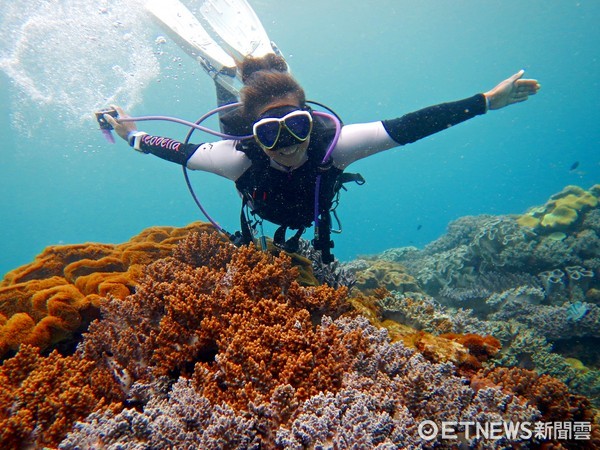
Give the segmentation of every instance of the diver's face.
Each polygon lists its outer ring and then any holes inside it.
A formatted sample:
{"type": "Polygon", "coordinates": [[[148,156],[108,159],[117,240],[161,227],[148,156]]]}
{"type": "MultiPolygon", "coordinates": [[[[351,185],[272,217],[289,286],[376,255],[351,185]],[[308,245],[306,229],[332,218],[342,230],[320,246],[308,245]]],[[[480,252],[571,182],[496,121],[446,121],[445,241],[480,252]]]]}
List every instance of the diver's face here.
{"type": "Polygon", "coordinates": [[[255,139],[269,158],[281,165],[294,168],[303,164],[307,159],[307,151],[310,141],[310,133],[312,129],[312,118],[308,112],[303,110],[296,104],[290,104],[289,98],[266,106],[253,128],[255,139]]]}

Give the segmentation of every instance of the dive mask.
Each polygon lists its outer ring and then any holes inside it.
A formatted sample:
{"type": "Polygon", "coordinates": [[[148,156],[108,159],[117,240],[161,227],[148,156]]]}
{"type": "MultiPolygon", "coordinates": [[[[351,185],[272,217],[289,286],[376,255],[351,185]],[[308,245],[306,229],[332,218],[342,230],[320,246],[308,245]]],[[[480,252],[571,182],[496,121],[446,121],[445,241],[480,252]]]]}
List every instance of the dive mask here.
{"type": "Polygon", "coordinates": [[[260,118],[253,126],[253,134],[256,141],[263,149],[272,151],[289,146],[305,142],[309,137],[312,130],[313,123],[311,114],[307,111],[299,109],[295,107],[286,106],[270,109],[264,114],[270,116],[260,118]]]}

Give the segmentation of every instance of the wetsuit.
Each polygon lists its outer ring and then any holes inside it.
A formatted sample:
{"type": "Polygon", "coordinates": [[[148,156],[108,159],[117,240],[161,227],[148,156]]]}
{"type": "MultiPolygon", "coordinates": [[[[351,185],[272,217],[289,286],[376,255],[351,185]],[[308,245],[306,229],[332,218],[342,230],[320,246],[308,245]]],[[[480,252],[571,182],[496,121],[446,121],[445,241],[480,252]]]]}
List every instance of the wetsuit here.
{"type": "MultiPolygon", "coordinates": [[[[487,109],[484,94],[479,94],[463,100],[431,106],[395,119],[367,123],[344,125],[339,140],[332,152],[333,166],[343,171],[353,162],[391,148],[411,143],[474,117],[485,113],[487,109]]],[[[199,144],[186,144],[167,138],[152,136],[142,132],[137,132],[130,137],[129,142],[136,150],[146,153],[150,153],[167,160],[183,165],[192,170],[200,170],[213,173],[235,181],[252,165],[252,161],[238,147],[238,141],[226,140],[199,144]]],[[[285,167],[278,166],[273,160],[270,165],[277,170],[286,171],[285,167]]]]}

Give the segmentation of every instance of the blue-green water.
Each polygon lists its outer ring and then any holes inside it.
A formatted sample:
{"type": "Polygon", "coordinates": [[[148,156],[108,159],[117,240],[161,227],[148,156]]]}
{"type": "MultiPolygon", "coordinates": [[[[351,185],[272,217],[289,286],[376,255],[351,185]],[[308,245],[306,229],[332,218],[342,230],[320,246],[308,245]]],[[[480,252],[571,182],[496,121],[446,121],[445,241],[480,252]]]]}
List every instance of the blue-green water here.
{"type": "MultiPolygon", "coordinates": [[[[345,228],[333,251],[341,260],[405,245],[423,246],[443,233],[449,221],[465,215],[519,213],[572,183],[587,188],[600,181],[599,32],[600,1],[463,1],[393,0],[362,2],[352,0],[308,1],[257,0],[251,2],[272,39],[278,44],[309,97],[332,106],[348,123],[392,118],[431,104],[462,98],[487,90],[521,68],[542,83],[541,93],[527,102],[483,116],[409,146],[385,152],[351,166],[368,180],[367,184],[344,194],[339,212],[345,228]]],[[[202,218],[188,193],[179,167],[149,156],[138,155],[122,142],[110,146],[97,130],[91,112],[113,101],[124,106],[132,115],[163,114],[194,120],[215,104],[212,83],[196,63],[168,39],[166,45],[155,42],[163,33],[143,12],[142,1],[0,1],[0,105],[1,166],[0,274],[28,262],[48,245],[85,242],[123,242],[149,225],[182,225],[202,218]]],[[[221,225],[232,231],[238,227],[239,200],[231,183],[209,174],[192,173],[193,182],[206,208],[221,225]]],[[[145,131],[183,139],[187,130],[172,124],[139,124],[145,131]]]]}

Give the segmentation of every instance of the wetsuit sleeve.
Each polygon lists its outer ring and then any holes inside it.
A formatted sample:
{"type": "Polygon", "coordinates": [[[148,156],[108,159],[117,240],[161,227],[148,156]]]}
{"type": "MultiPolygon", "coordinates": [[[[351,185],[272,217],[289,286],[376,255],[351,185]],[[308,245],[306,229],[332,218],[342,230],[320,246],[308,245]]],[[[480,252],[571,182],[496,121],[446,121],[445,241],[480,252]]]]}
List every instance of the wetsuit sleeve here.
{"type": "Polygon", "coordinates": [[[131,142],[134,148],[140,152],[152,154],[168,161],[183,165],[192,170],[199,170],[213,173],[235,181],[251,166],[251,162],[244,153],[236,149],[237,141],[229,140],[218,141],[213,143],[193,144],[186,144],[167,138],[148,135],[144,133],[138,133],[131,142]]]}
{"type": "Polygon", "coordinates": [[[484,94],[479,94],[463,100],[431,106],[412,113],[407,114],[399,118],[383,121],[383,126],[392,139],[400,145],[411,143],[482,114],[486,113],[486,103],[484,94]]]}
{"type": "Polygon", "coordinates": [[[171,162],[182,165],[186,165],[188,160],[198,148],[198,144],[184,144],[178,141],[168,138],[144,134],[130,144],[137,150],[147,154],[149,153],[171,162]]]}
{"type": "Polygon", "coordinates": [[[251,160],[243,152],[236,149],[238,141],[230,140],[223,140],[212,143],[201,144],[188,160],[187,167],[193,170],[200,170],[213,173],[224,177],[233,181],[237,180],[252,164],[251,160]]]}
{"type": "Polygon", "coordinates": [[[405,115],[399,118],[377,122],[347,125],[342,128],[340,138],[332,154],[335,166],[341,169],[345,168],[353,162],[388,149],[413,142],[438,132],[476,116],[485,113],[487,108],[484,94],[478,94],[469,98],[454,102],[440,104],[422,109],[405,115]]]}

